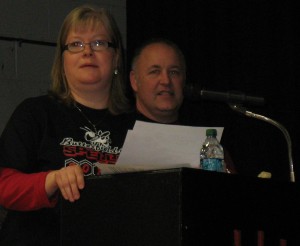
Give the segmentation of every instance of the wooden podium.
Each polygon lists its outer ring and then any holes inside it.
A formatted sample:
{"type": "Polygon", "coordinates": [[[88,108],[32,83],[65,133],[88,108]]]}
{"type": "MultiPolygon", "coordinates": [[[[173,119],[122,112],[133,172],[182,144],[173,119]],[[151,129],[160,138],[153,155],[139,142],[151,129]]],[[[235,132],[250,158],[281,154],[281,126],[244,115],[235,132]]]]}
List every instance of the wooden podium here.
{"type": "Polygon", "coordinates": [[[216,246],[235,245],[233,232],[237,230],[241,233],[241,246],[257,245],[257,232],[264,232],[264,246],[277,246],[282,238],[287,246],[300,246],[300,188],[297,183],[283,182],[277,182],[267,179],[262,179],[230,174],[226,174],[187,168],[107,175],[87,179],[85,188],[82,192],[80,200],[73,203],[61,200],[61,245],[97,245],[106,246],[110,245],[119,246],[123,245],[156,246],[208,246],[212,245],[216,246]]]}

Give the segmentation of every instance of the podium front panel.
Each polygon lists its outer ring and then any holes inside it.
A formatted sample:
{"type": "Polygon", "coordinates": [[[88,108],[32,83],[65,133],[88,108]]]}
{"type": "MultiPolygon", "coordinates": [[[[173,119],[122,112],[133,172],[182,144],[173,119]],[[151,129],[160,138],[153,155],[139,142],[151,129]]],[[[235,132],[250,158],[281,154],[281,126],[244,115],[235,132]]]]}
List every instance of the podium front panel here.
{"type": "Polygon", "coordinates": [[[152,172],[125,174],[108,175],[98,178],[91,178],[86,180],[86,186],[81,194],[81,198],[74,203],[62,201],[61,220],[61,229],[62,245],[157,245],[180,245],[181,235],[181,173],[176,171],[172,172],[152,172]]]}
{"type": "Polygon", "coordinates": [[[300,188],[297,184],[288,182],[274,182],[270,180],[186,168],[108,175],[86,179],[86,186],[81,193],[81,198],[75,202],[61,201],[61,245],[103,245],[184,246],[201,245],[205,246],[234,245],[233,230],[240,230],[242,234],[242,246],[257,245],[257,231],[263,231],[265,236],[265,246],[279,245],[279,239],[287,240],[289,246],[300,245],[299,233],[300,223],[300,215],[298,211],[300,207],[300,188]]]}

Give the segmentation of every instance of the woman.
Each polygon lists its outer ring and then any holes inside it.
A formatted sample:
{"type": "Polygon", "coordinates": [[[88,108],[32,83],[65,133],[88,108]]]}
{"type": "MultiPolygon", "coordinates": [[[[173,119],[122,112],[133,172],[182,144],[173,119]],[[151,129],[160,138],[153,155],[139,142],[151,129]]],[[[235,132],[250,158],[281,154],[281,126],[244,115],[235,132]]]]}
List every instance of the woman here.
{"type": "Polygon", "coordinates": [[[100,174],[98,163],[114,164],[119,156],[130,122],[125,113],[129,108],[123,87],[123,67],[122,44],[119,30],[112,15],[104,9],[87,6],[82,6],[71,11],[65,19],[60,31],[52,72],[52,86],[49,95],[26,99],[18,106],[8,123],[0,139],[1,152],[0,157],[0,206],[10,209],[0,234],[0,244],[21,245],[57,245],[59,241],[59,212],[57,208],[57,195],[59,190],[66,201],[75,202],[80,196],[80,189],[84,189],[84,176],[100,174]]]}

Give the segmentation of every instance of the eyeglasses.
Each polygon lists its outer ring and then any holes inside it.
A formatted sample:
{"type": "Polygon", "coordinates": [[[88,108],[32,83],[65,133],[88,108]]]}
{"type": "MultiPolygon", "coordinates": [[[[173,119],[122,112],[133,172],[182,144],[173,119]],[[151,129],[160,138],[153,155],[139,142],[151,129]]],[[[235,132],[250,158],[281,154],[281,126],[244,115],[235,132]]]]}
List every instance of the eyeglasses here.
{"type": "Polygon", "coordinates": [[[97,40],[89,43],[85,43],[80,41],[69,43],[63,46],[63,53],[66,49],[67,50],[73,53],[77,53],[82,51],[85,49],[85,45],[90,45],[91,49],[94,51],[102,51],[107,49],[110,47],[115,48],[115,45],[112,43],[107,41],[101,40],[97,40]]]}

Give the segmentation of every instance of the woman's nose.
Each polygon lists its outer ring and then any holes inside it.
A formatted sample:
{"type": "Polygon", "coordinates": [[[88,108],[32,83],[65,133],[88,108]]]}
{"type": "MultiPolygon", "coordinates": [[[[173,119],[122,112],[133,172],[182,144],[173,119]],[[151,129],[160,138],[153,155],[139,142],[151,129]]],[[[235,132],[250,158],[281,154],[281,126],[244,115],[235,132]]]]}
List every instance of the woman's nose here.
{"type": "Polygon", "coordinates": [[[92,56],[94,51],[92,50],[94,49],[92,49],[90,44],[85,44],[83,52],[85,56],[92,56]]]}

